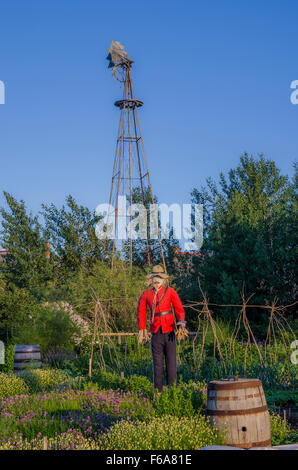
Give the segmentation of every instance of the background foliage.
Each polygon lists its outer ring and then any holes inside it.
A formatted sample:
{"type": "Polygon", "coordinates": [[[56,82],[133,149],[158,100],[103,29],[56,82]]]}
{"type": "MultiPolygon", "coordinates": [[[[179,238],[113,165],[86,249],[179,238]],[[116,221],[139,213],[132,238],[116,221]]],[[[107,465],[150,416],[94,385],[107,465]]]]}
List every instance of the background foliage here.
{"type": "MultiPolygon", "coordinates": [[[[145,267],[142,258],[142,247],[139,243],[134,246],[135,264],[131,270],[127,262],[119,257],[111,273],[108,256],[102,261],[102,242],[96,238],[95,230],[98,217],[87,208],[78,204],[70,194],[66,199],[66,204],[59,209],[52,204],[43,206],[39,216],[33,216],[27,209],[23,200],[19,201],[5,191],[6,207],[0,208],[2,219],[1,244],[9,253],[0,264],[0,338],[7,343],[30,342],[41,344],[45,352],[54,346],[81,350],[91,344],[89,340],[79,346],[75,344],[76,326],[63,308],[58,316],[43,305],[47,302],[68,302],[74,315],[78,315],[91,325],[94,321],[94,306],[97,300],[101,302],[110,331],[137,331],[136,314],[137,300],[144,288],[145,275],[151,267],[145,267]]],[[[174,249],[178,242],[172,238],[164,244],[167,268],[183,302],[202,301],[202,291],[213,303],[242,303],[241,292],[247,297],[253,294],[253,304],[270,305],[275,298],[279,304],[292,304],[297,298],[297,253],[296,248],[297,196],[297,164],[293,181],[281,173],[273,161],[264,159],[262,155],[255,157],[244,154],[236,167],[230,170],[227,177],[219,173],[219,186],[207,177],[207,187],[191,190],[192,202],[204,205],[204,243],[201,250],[201,256],[177,255],[174,249]]],[[[267,313],[257,309],[249,309],[249,322],[256,328],[258,339],[264,338],[268,321],[267,313]]],[[[214,306],[214,317],[233,323],[239,310],[232,308],[220,309],[214,306]]],[[[186,313],[190,329],[197,329],[197,314],[190,309],[186,313]]],[[[288,320],[293,323],[296,306],[286,312],[288,320]]],[[[139,195],[136,191],[134,198],[138,202],[139,195]]]]}

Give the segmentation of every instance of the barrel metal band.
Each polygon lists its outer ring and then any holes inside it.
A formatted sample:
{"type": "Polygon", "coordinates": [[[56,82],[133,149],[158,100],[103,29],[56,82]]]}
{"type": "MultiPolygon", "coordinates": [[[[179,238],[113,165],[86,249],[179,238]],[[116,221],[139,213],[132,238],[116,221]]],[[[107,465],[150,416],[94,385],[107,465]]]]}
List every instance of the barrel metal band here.
{"type": "Polygon", "coordinates": [[[213,383],[208,384],[208,390],[229,390],[246,389],[263,386],[260,380],[254,380],[256,381],[247,382],[243,382],[243,383],[235,381],[236,382],[229,382],[217,384],[211,384],[213,383]]]}
{"type": "Polygon", "coordinates": [[[251,409],[243,410],[207,410],[207,414],[210,416],[222,416],[241,415],[245,415],[261,413],[261,412],[268,411],[268,409],[267,404],[263,406],[251,409]]]}
{"type": "Polygon", "coordinates": [[[265,398],[265,396],[263,393],[259,393],[257,394],[251,394],[244,396],[246,397],[238,396],[228,396],[224,397],[220,396],[210,396],[208,397],[208,401],[239,401],[244,399],[255,398],[265,398]]]}
{"type": "Polygon", "coordinates": [[[248,443],[243,443],[239,444],[239,443],[236,444],[232,443],[228,443],[229,446],[234,447],[248,449],[254,447],[264,447],[271,446],[271,439],[268,439],[268,440],[256,442],[251,443],[247,444],[248,443]]]}

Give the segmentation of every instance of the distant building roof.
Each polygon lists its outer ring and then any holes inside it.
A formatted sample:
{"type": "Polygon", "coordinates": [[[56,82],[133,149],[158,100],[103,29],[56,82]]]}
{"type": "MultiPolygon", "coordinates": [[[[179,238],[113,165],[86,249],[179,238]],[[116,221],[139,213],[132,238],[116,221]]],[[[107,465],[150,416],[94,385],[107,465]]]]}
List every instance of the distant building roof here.
{"type": "Polygon", "coordinates": [[[186,273],[193,272],[194,265],[193,264],[192,258],[195,256],[199,256],[199,257],[203,256],[201,252],[180,251],[180,250],[179,246],[175,246],[174,249],[174,255],[173,262],[176,269],[182,274],[183,271],[186,275],[186,273]]]}
{"type": "Polygon", "coordinates": [[[2,250],[4,249],[0,250],[0,262],[1,262],[3,261],[5,256],[11,253],[7,250],[2,250]]]}

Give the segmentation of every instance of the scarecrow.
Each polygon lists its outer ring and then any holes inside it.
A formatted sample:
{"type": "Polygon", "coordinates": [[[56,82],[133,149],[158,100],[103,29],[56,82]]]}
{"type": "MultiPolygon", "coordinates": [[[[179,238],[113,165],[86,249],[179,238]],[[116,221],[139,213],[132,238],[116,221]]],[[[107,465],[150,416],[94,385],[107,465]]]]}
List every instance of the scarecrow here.
{"type": "Polygon", "coordinates": [[[179,341],[187,337],[188,333],[186,326],[184,309],[177,293],[168,283],[168,276],[162,266],[157,265],[153,267],[152,271],[148,276],[148,285],[152,285],[150,289],[144,291],[139,300],[138,309],[139,343],[143,344],[149,341],[150,337],[146,329],[147,309],[148,305],[151,311],[150,320],[151,344],[151,349],[153,361],[154,386],[161,393],[163,389],[164,359],[166,364],[166,379],[167,385],[171,385],[176,381],[177,377],[176,346],[176,336],[179,341]],[[175,318],[178,320],[176,325],[175,318]]]}

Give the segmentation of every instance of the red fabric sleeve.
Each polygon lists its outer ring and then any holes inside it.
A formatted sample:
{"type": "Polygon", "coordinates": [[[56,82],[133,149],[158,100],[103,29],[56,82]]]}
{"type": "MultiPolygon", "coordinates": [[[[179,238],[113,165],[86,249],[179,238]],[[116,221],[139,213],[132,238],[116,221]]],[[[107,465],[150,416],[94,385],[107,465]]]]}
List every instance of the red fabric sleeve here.
{"type": "Polygon", "coordinates": [[[178,321],[181,320],[185,320],[185,312],[181,301],[178,294],[175,290],[176,289],[171,288],[171,300],[174,310],[176,318],[178,321]]]}
{"type": "Polygon", "coordinates": [[[138,324],[139,330],[141,330],[146,329],[147,309],[147,301],[146,292],[144,292],[141,296],[138,303],[138,324]]]}

